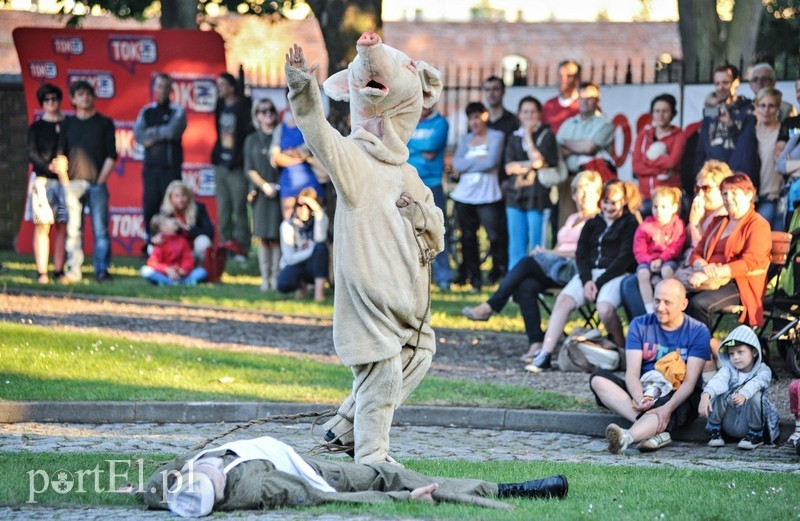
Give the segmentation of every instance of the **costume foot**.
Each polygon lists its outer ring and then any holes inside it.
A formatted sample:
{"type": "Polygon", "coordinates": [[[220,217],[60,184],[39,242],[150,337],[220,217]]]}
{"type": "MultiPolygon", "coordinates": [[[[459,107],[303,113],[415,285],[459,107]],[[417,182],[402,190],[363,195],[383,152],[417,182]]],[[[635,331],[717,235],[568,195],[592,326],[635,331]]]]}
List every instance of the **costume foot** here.
{"type": "Polygon", "coordinates": [[[567,496],[568,490],[568,482],[566,477],[562,475],[557,475],[542,479],[526,481],[521,483],[498,484],[498,497],[548,498],[563,498],[567,496]]]}

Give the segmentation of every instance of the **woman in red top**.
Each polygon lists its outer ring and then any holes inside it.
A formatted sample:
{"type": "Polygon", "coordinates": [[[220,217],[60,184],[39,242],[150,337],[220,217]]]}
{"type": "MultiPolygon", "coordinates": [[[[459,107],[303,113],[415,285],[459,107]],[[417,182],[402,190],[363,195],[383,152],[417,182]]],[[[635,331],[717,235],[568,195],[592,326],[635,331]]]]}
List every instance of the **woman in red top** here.
{"type": "Polygon", "coordinates": [[[771,232],[769,223],[754,210],[755,187],[747,175],[737,174],[723,180],[720,186],[724,205],[729,215],[716,217],[710,224],[692,253],[689,261],[694,271],[689,280],[689,286],[699,289],[713,279],[727,279],[731,281],[715,290],[700,291],[691,297],[687,313],[703,322],[711,329],[713,313],[724,307],[741,303],[745,309],[739,321],[754,326],[763,324],[763,308],[762,297],[764,292],[771,248],[771,232]]]}
{"type": "Polygon", "coordinates": [[[686,143],[686,136],[680,128],[670,123],[676,114],[676,98],[669,94],[661,94],[652,100],[650,109],[651,123],[645,126],[638,134],[634,145],[632,165],[634,175],[638,178],[640,192],[644,201],[642,214],[649,215],[653,190],[657,187],[664,186],[681,188],[681,180],[679,168],[686,143]]]}

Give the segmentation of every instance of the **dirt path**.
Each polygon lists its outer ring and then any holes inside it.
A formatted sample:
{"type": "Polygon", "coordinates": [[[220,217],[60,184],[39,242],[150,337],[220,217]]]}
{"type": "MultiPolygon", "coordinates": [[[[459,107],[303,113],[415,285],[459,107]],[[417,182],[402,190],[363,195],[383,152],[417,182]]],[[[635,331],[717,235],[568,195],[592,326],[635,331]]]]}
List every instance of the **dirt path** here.
{"type": "MultiPolygon", "coordinates": [[[[89,331],[131,339],[154,340],[196,347],[276,353],[304,356],[330,362],[337,361],[332,342],[332,322],[326,318],[275,315],[259,312],[181,305],[176,303],[55,295],[19,294],[0,294],[0,321],[30,323],[62,330],[89,331]]],[[[517,357],[526,349],[525,335],[464,330],[451,330],[438,328],[438,348],[430,374],[442,377],[530,386],[538,390],[550,390],[591,399],[587,374],[550,371],[535,375],[526,372],[517,357]]],[[[771,397],[783,418],[789,418],[788,394],[787,389],[792,377],[780,365],[777,369],[779,378],[772,386],[771,397]]]]}

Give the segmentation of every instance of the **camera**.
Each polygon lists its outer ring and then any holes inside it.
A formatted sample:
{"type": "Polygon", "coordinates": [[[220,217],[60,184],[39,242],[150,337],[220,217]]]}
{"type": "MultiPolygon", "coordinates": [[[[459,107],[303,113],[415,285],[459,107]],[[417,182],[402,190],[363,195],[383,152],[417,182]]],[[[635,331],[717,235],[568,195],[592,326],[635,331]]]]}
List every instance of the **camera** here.
{"type": "Polygon", "coordinates": [[[712,107],[704,107],[702,113],[704,118],[716,118],[720,116],[721,110],[720,105],[712,107]]]}

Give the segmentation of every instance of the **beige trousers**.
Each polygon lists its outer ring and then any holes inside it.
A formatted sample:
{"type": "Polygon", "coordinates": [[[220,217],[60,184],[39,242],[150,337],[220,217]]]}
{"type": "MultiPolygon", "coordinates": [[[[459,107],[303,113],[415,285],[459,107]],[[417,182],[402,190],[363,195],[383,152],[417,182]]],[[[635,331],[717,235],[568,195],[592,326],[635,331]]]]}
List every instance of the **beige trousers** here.
{"type": "Polygon", "coordinates": [[[433,354],[429,349],[403,347],[400,355],[387,360],[351,367],[354,375],[353,392],[344,401],[333,418],[324,425],[325,430],[333,432],[344,445],[355,445],[355,462],[365,464],[388,462],[396,463],[389,455],[389,434],[395,410],[401,405],[419,384],[427,373],[432,361],[433,354]]]}

